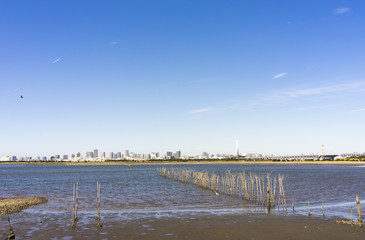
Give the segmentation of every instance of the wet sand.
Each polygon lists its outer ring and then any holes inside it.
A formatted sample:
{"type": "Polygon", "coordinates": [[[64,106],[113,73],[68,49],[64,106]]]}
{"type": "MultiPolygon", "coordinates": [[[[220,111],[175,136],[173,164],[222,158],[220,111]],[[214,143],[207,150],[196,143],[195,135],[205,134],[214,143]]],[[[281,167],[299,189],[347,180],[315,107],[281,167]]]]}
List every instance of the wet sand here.
{"type": "MultiPolygon", "coordinates": [[[[330,220],[325,220],[320,218],[291,216],[281,216],[265,214],[235,215],[227,215],[221,216],[212,214],[203,216],[191,216],[187,215],[183,217],[173,218],[149,218],[129,220],[120,220],[103,218],[101,223],[103,224],[103,228],[96,228],[96,218],[90,218],[86,220],[80,215],[80,219],[75,228],[70,228],[71,223],[69,219],[55,219],[54,217],[45,215],[42,217],[23,216],[14,221],[13,225],[16,236],[23,239],[131,239],[147,239],[151,240],[176,239],[200,240],[205,239],[215,240],[230,239],[246,239],[250,240],[267,239],[331,239],[335,240],[352,239],[365,239],[365,229],[353,226],[337,224],[330,220]]],[[[2,219],[1,224],[6,223],[2,219]]]]}

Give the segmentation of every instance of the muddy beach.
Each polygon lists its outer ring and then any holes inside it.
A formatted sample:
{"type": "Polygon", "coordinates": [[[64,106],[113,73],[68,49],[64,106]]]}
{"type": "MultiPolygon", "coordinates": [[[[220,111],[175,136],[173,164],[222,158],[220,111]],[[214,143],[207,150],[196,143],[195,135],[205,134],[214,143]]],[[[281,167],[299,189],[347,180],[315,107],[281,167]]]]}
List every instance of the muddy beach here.
{"type": "MultiPolygon", "coordinates": [[[[67,218],[57,219],[53,215],[33,216],[29,213],[20,213],[13,222],[14,231],[18,239],[105,239],[148,239],[152,240],[165,239],[186,239],[193,240],[210,239],[214,240],[229,239],[246,239],[250,240],[259,239],[335,239],[365,239],[365,229],[354,226],[337,224],[333,221],[314,217],[294,216],[283,216],[263,214],[235,215],[228,215],[220,216],[216,215],[194,216],[159,218],[144,218],[125,221],[119,221],[113,218],[109,219],[105,218],[102,219],[103,227],[98,229],[95,218],[91,217],[85,219],[81,218],[74,228],[70,228],[70,222],[67,218]]],[[[1,224],[6,224],[5,220],[1,219],[1,224]]]]}

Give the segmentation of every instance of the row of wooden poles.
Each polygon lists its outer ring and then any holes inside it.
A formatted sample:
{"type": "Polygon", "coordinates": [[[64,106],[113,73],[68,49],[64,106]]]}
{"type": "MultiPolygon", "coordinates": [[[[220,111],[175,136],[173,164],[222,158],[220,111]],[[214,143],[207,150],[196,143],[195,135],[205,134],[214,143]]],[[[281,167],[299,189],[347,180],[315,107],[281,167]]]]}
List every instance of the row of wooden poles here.
{"type": "MultiPolygon", "coordinates": [[[[206,189],[212,190],[214,192],[218,195],[219,193],[232,196],[238,197],[253,203],[260,205],[266,205],[268,210],[275,205],[279,208],[280,204],[287,211],[287,203],[283,183],[284,177],[280,175],[274,177],[270,174],[262,175],[258,175],[255,173],[250,172],[246,173],[245,171],[238,173],[234,173],[227,171],[222,175],[218,175],[214,173],[203,172],[187,169],[176,169],[158,168],[157,170],[158,174],[166,178],[184,183],[196,185],[206,189]]],[[[358,219],[357,223],[361,225],[362,221],[359,197],[356,196],[358,219]]],[[[311,216],[310,203],[308,201],[308,216],[311,216]]],[[[325,216],[324,202],[322,200],[322,206],[323,216],[325,216]]],[[[351,223],[353,223],[353,211],[351,206],[351,223]]],[[[294,196],[292,202],[292,210],[294,211],[295,207],[294,202],[294,196]]]]}
{"type": "MultiPolygon", "coordinates": [[[[353,221],[353,209],[351,205],[351,215],[350,222],[346,221],[344,221],[344,222],[352,224],[355,223],[359,225],[360,226],[362,226],[362,218],[360,205],[360,201],[358,195],[356,195],[356,203],[357,207],[358,221],[356,222],[353,221]]],[[[310,202],[308,202],[308,216],[309,216],[313,215],[311,213],[310,206],[310,202]]],[[[322,207],[323,217],[325,216],[325,212],[324,203],[322,200],[322,207]]],[[[294,210],[294,197],[293,199],[293,212],[294,210]]]]}
{"type": "MultiPolygon", "coordinates": [[[[72,219],[72,223],[71,227],[73,228],[77,225],[74,223],[78,221],[78,182],[74,183],[73,184],[73,210],[72,219]]],[[[101,191],[100,184],[97,180],[97,227],[102,227],[102,226],[100,222],[100,209],[101,195],[101,191]]]]}
{"type": "Polygon", "coordinates": [[[241,198],[255,204],[266,206],[269,212],[273,206],[281,206],[286,209],[287,205],[283,183],[284,177],[280,175],[274,177],[270,174],[260,175],[250,172],[246,173],[245,171],[237,173],[233,173],[227,170],[223,175],[218,175],[214,173],[203,172],[187,169],[174,169],[158,168],[157,170],[160,175],[166,178],[175,180],[183,183],[192,184],[202,187],[202,188],[211,190],[217,194],[223,194],[241,198]]]}
{"type": "MultiPolygon", "coordinates": [[[[361,210],[360,205],[360,201],[358,196],[356,194],[356,201],[358,217],[358,222],[361,223],[362,221],[361,210]]],[[[324,202],[322,200],[322,208],[323,216],[325,216],[324,202]]],[[[308,216],[311,216],[310,207],[310,202],[308,202],[308,216]]],[[[351,205],[351,222],[353,222],[353,210],[351,205]]],[[[294,209],[294,199],[293,201],[293,211],[294,209]]]]}

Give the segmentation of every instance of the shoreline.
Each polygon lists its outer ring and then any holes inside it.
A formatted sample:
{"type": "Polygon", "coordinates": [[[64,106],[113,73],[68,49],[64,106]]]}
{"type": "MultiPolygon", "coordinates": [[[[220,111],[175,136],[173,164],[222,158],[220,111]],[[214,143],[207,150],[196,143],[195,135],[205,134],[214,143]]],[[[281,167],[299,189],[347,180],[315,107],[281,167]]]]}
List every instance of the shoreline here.
{"type": "Polygon", "coordinates": [[[219,160],[215,161],[198,161],[194,160],[188,161],[122,161],[105,161],[73,162],[0,162],[0,166],[3,165],[124,165],[128,166],[137,165],[159,165],[163,164],[170,165],[178,165],[201,164],[221,164],[254,165],[347,165],[352,166],[365,165],[365,161],[289,161],[285,162],[263,161],[223,161],[219,160]]]}

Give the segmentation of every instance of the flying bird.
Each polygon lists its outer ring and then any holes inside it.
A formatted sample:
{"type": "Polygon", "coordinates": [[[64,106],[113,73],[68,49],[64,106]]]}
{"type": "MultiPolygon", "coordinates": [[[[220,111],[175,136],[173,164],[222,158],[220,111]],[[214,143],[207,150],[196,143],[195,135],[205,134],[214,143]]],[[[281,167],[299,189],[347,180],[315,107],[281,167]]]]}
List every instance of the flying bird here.
{"type": "Polygon", "coordinates": [[[23,95],[21,95],[21,99],[23,99],[23,95]]]}

